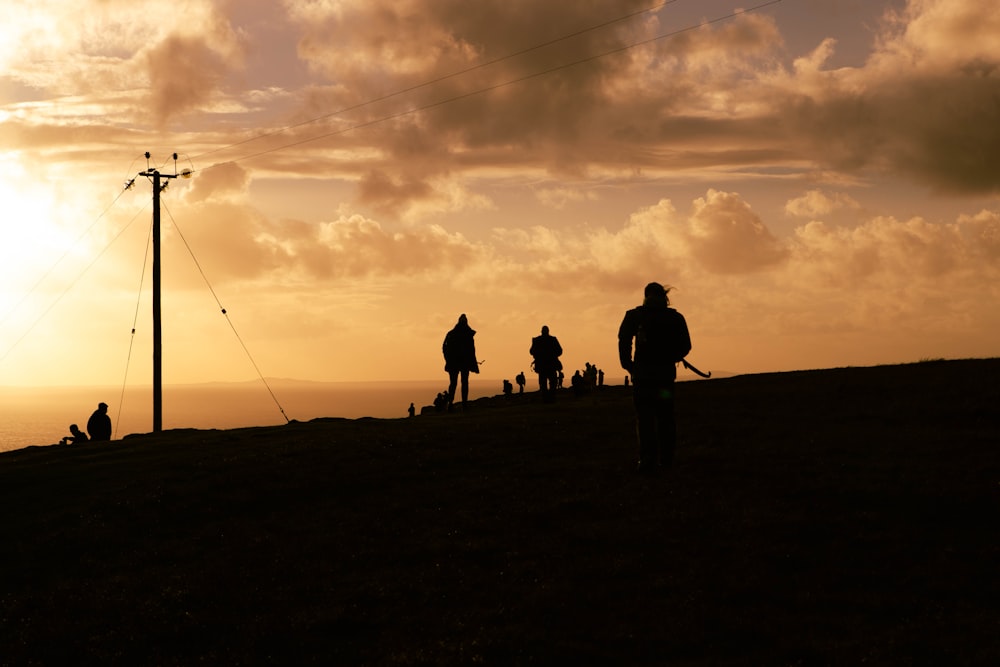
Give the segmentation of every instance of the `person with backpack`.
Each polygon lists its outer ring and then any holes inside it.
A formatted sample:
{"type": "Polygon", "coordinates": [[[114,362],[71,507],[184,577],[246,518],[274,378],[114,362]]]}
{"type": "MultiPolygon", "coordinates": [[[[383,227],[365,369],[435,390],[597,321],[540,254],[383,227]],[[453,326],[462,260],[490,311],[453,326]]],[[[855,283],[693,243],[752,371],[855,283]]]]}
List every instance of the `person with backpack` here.
{"type": "Polygon", "coordinates": [[[676,378],[676,364],[684,359],[691,349],[691,342],[686,320],[680,313],[669,306],[668,289],[655,281],[645,287],[643,304],[626,312],[618,332],[619,357],[622,367],[632,376],[633,396],[636,416],[639,451],[638,472],[646,474],[654,473],[660,468],[668,468],[672,465],[676,440],[676,431],[674,409],[674,386],[676,378]]]}

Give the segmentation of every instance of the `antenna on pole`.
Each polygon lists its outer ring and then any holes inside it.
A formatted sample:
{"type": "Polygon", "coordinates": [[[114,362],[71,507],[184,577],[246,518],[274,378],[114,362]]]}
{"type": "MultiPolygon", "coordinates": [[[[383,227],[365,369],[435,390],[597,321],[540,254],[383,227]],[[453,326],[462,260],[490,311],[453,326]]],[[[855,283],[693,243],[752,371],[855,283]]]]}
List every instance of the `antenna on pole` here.
{"type": "Polygon", "coordinates": [[[172,154],[175,164],[174,174],[161,174],[158,170],[149,168],[150,153],[146,152],[147,169],[137,175],[151,179],[153,191],[153,228],[152,233],[153,255],[152,271],[153,297],[153,433],[162,432],[162,355],[161,310],[160,246],[160,194],[166,187],[170,179],[177,178],[176,167],[177,153],[172,154]]]}

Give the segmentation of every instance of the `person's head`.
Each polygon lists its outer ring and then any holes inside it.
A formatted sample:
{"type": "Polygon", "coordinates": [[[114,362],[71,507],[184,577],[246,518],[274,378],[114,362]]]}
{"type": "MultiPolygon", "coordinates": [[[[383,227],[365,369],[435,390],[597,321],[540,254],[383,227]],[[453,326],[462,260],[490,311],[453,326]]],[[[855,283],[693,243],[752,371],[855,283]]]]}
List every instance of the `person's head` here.
{"type": "Polygon", "coordinates": [[[672,288],[666,287],[657,282],[652,282],[647,284],[644,290],[644,303],[652,303],[659,304],[661,303],[669,305],[668,291],[672,288]]]}
{"type": "Polygon", "coordinates": [[[541,334],[544,335],[549,335],[549,330],[548,326],[542,326],[541,330],[541,334]]]}
{"type": "Polygon", "coordinates": [[[468,324],[468,320],[466,314],[465,315],[464,313],[459,316],[458,320],[458,324],[462,325],[466,325],[468,324]]]}
{"type": "Polygon", "coordinates": [[[69,428],[70,432],[74,434],[79,434],[80,430],[77,424],[71,424],[69,428]]]}
{"type": "Polygon", "coordinates": [[[102,402],[98,404],[98,408],[100,412],[107,412],[108,408],[108,404],[102,402]]]}

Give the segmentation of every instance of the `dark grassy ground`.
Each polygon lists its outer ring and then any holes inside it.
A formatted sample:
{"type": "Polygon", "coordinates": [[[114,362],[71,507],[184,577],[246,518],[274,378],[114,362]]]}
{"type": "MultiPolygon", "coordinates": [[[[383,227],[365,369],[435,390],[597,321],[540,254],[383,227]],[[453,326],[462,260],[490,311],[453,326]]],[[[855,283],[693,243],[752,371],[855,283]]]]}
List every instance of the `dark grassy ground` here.
{"type": "Polygon", "coordinates": [[[655,480],[635,476],[631,402],[626,389],[612,386],[582,399],[564,394],[554,406],[533,402],[534,395],[478,400],[467,413],[394,420],[333,420],[229,431],[176,431],[99,445],[32,448],[0,455],[0,572],[0,664],[108,664],[141,665],[243,664],[908,665],[1000,665],[1000,542],[1000,360],[975,360],[748,376],[678,385],[680,444],[675,470],[655,480]]]}

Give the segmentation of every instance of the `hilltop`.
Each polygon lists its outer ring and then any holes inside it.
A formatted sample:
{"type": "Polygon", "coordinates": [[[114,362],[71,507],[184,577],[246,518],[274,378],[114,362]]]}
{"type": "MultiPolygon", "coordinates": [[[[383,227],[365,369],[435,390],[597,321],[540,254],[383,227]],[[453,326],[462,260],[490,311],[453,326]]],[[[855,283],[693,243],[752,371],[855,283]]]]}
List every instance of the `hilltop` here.
{"type": "Polygon", "coordinates": [[[283,426],[211,431],[172,431],[98,445],[31,448],[0,454],[3,583],[0,592],[0,664],[455,664],[792,665],[999,664],[996,617],[1000,470],[1000,360],[989,359],[742,376],[679,384],[677,466],[655,479],[635,476],[632,410],[627,388],[610,386],[582,398],[563,393],[553,406],[528,395],[477,400],[467,412],[402,419],[321,419],[283,426]]]}

